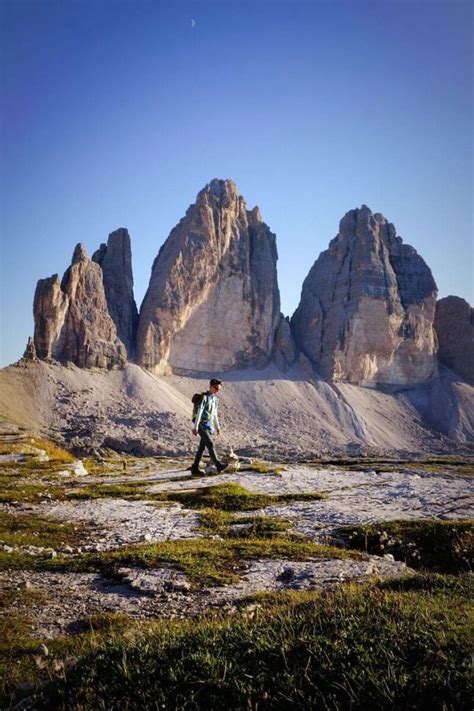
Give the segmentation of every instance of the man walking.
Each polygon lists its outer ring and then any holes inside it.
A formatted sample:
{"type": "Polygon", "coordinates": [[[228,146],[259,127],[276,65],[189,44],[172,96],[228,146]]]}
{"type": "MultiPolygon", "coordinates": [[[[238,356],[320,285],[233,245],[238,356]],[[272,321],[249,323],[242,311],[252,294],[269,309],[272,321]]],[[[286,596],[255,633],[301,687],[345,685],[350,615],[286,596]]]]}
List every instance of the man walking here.
{"type": "Polygon", "coordinates": [[[191,474],[200,474],[199,464],[205,448],[207,448],[210,457],[215,465],[218,473],[222,471],[227,467],[218,460],[215,452],[214,443],[211,435],[220,433],[218,417],[218,406],[219,400],[217,396],[222,386],[222,381],[212,378],[210,382],[209,388],[207,392],[203,394],[202,398],[193,421],[193,436],[199,434],[200,441],[191,470],[191,474]]]}

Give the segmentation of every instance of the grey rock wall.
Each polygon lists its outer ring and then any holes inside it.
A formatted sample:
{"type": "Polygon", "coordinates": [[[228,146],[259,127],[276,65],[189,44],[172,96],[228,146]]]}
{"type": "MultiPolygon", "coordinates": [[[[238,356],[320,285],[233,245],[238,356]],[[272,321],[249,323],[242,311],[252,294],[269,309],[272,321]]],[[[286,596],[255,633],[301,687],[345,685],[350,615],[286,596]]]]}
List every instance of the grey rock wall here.
{"type": "Polygon", "coordinates": [[[436,296],[436,285],[428,266],[412,247],[404,244],[391,223],[379,213],[374,213],[366,206],[347,212],[340,222],[338,234],[315,262],[303,284],[300,303],[291,320],[292,332],[298,346],[324,378],[333,381],[345,381],[363,384],[379,383],[395,385],[412,385],[429,379],[436,374],[436,339],[433,324],[436,296]]]}
{"type": "Polygon", "coordinates": [[[120,228],[110,234],[108,238],[107,245],[103,244],[92,256],[92,260],[98,263],[102,267],[104,288],[109,312],[116,326],[118,336],[127,349],[128,359],[133,360],[135,351],[136,333],[138,325],[138,312],[133,293],[133,280],[131,246],[129,233],[126,229],[120,228]]]}
{"type": "Polygon", "coordinates": [[[35,325],[34,343],[39,359],[52,359],[62,362],[70,361],[81,367],[87,368],[96,367],[102,368],[123,367],[127,361],[126,348],[117,336],[117,330],[108,310],[101,267],[89,258],[83,244],[78,244],[75,249],[71,265],[66,271],[60,283],[58,275],[38,281],[33,306],[35,325]]]}
{"type": "Polygon", "coordinates": [[[466,300],[456,296],[449,296],[437,301],[434,325],[437,333],[439,343],[438,358],[445,365],[463,377],[468,382],[474,385],[474,310],[466,300]]]}
{"type": "Polygon", "coordinates": [[[262,220],[258,207],[249,212],[233,181],[215,179],[201,190],[195,203],[189,207],[185,216],[171,232],[154,262],[149,287],[141,307],[137,340],[137,363],[157,373],[168,372],[224,371],[242,367],[264,367],[271,355],[275,333],[280,317],[280,304],[276,268],[277,254],[275,236],[262,220]]]}

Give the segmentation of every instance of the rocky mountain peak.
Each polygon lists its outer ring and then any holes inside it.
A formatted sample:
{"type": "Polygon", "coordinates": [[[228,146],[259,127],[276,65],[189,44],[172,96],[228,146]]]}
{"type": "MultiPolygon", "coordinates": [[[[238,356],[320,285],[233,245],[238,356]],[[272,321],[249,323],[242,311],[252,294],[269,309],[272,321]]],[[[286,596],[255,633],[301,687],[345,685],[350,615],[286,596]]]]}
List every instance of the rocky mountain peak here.
{"type": "Polygon", "coordinates": [[[231,199],[235,199],[239,197],[239,192],[236,184],[231,179],[220,179],[214,178],[198,193],[197,200],[198,203],[203,194],[211,195],[218,200],[221,200],[227,197],[231,199]]]}
{"type": "Polygon", "coordinates": [[[75,248],[72,259],[72,265],[82,261],[88,261],[89,257],[86,249],[82,243],[78,243],[75,248]]]}
{"type": "MultiPolygon", "coordinates": [[[[61,282],[57,274],[49,278],[39,280],[36,289],[33,308],[35,323],[34,345],[39,358],[73,362],[80,367],[92,367],[109,368],[126,365],[127,353],[123,343],[117,335],[117,328],[110,313],[104,288],[104,274],[99,262],[90,259],[83,244],[79,242],[74,251],[71,264],[65,272],[61,282]]],[[[118,278],[121,284],[126,282],[126,271],[123,260],[119,260],[121,272],[118,278]]],[[[99,250],[103,254],[105,262],[106,250],[99,250]]]]}
{"type": "Polygon", "coordinates": [[[276,276],[277,255],[275,237],[266,225],[247,212],[245,201],[232,181],[214,179],[200,191],[195,202],[187,211],[185,216],[171,232],[154,262],[150,284],[141,309],[137,341],[138,363],[157,372],[163,372],[170,368],[176,371],[198,371],[221,370],[264,364],[270,359],[275,331],[279,322],[279,295],[276,276]]]}
{"type": "Polygon", "coordinates": [[[436,373],[436,339],[433,329],[436,285],[429,269],[421,257],[397,235],[395,227],[380,213],[373,213],[367,205],[346,212],[339,224],[339,232],[312,267],[303,285],[300,303],[292,319],[292,330],[298,346],[325,378],[332,380],[347,380],[351,382],[408,385],[429,379],[436,373]]]}
{"type": "Polygon", "coordinates": [[[263,219],[260,210],[258,206],[255,206],[252,210],[248,212],[248,219],[250,224],[255,225],[256,225],[263,222],[263,219]]]}

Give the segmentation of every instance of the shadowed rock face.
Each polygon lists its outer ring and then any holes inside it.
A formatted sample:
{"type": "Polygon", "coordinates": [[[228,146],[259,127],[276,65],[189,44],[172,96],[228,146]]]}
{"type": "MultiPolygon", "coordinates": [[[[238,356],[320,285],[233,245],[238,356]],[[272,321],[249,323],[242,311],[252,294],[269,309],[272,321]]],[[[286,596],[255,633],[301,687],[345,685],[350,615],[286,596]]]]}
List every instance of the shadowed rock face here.
{"type": "Polygon", "coordinates": [[[77,366],[86,368],[95,367],[107,368],[126,365],[126,351],[122,342],[118,339],[115,325],[109,313],[104,290],[101,267],[89,259],[86,251],[82,244],[78,244],[74,252],[71,266],[67,269],[61,283],[58,275],[38,281],[34,302],[35,334],[34,341],[38,358],[74,362],[77,366]]]}
{"type": "Polygon", "coordinates": [[[436,298],[436,285],[429,268],[413,248],[403,244],[394,227],[379,213],[374,214],[364,205],[359,209],[351,210],[341,219],[338,234],[314,264],[304,282],[300,303],[291,320],[292,331],[299,347],[327,380],[360,383],[383,383],[397,385],[411,385],[430,379],[436,372],[436,338],[433,327],[436,298]]]}
{"type": "Polygon", "coordinates": [[[275,237],[261,218],[258,207],[249,212],[234,183],[229,180],[213,180],[198,194],[196,203],[190,206],[185,216],[171,232],[154,262],[149,287],[141,307],[137,341],[137,363],[158,373],[172,370],[176,372],[219,371],[251,366],[262,367],[268,362],[272,350],[274,335],[280,319],[280,304],[276,270],[277,251],[275,237]]]}
{"type": "Polygon", "coordinates": [[[469,383],[474,384],[474,309],[462,298],[454,296],[448,296],[438,301],[436,305],[435,321],[434,323],[439,343],[438,358],[445,365],[459,374],[469,383]]]}
{"type": "Polygon", "coordinates": [[[275,336],[273,354],[273,359],[279,369],[285,372],[295,363],[298,353],[291,332],[290,322],[288,317],[284,318],[282,314],[280,320],[275,336]]]}
{"type": "Polygon", "coordinates": [[[120,228],[109,235],[107,245],[102,244],[99,249],[93,254],[92,259],[102,267],[104,288],[109,312],[116,326],[118,336],[127,349],[129,359],[133,359],[135,348],[136,332],[138,324],[138,313],[133,293],[133,282],[131,248],[129,233],[126,229],[120,228]]]}

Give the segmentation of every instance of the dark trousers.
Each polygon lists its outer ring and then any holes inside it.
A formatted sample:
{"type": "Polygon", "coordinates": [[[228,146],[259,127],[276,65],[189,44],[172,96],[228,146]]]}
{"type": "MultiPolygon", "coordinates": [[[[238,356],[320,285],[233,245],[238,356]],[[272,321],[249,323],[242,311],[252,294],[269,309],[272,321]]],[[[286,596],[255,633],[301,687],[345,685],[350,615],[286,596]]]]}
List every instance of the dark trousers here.
{"type": "Polygon", "coordinates": [[[200,436],[200,441],[198,449],[196,453],[194,462],[193,467],[198,467],[203,453],[205,448],[207,448],[210,457],[213,462],[217,467],[218,461],[214,447],[214,443],[210,434],[210,433],[201,427],[198,428],[198,433],[200,436]]]}

